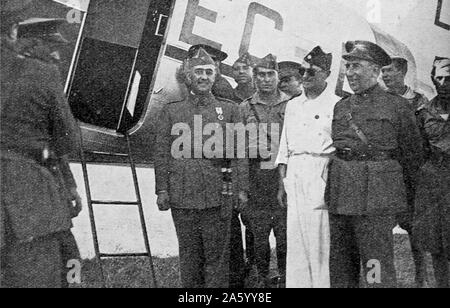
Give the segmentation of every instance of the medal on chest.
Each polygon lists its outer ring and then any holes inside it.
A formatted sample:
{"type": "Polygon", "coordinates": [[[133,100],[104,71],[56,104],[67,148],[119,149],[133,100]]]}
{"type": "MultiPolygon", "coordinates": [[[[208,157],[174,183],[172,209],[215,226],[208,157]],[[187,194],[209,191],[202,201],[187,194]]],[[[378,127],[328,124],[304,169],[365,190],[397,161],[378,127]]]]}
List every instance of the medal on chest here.
{"type": "Polygon", "coordinates": [[[224,119],[223,111],[222,107],[216,107],[216,111],[218,118],[219,121],[223,121],[224,119]]]}

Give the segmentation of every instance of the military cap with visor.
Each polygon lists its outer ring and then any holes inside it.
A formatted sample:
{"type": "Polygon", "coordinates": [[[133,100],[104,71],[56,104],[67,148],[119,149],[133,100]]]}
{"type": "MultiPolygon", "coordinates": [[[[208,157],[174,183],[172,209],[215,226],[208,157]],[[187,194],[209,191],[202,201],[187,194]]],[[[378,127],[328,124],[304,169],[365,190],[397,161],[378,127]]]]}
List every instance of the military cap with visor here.
{"type": "Polygon", "coordinates": [[[246,65],[252,67],[254,64],[249,53],[247,52],[245,52],[236,60],[234,64],[241,63],[246,65]]]}
{"type": "Polygon", "coordinates": [[[303,75],[304,71],[304,70],[303,66],[299,63],[291,61],[284,61],[279,63],[280,79],[281,79],[294,76],[303,75]]]}
{"type": "Polygon", "coordinates": [[[325,71],[329,71],[331,69],[332,61],[332,54],[330,53],[325,53],[320,46],[316,46],[304,59],[305,62],[310,65],[318,67],[325,71]]]}
{"type": "Polygon", "coordinates": [[[198,49],[197,49],[196,53],[187,59],[187,67],[191,69],[197,66],[207,65],[211,65],[215,66],[215,63],[212,57],[207,53],[205,49],[201,48],[200,48],[198,49]]]}
{"type": "Polygon", "coordinates": [[[263,58],[256,63],[255,68],[255,69],[260,68],[269,69],[279,71],[279,65],[278,65],[276,56],[272,55],[273,54],[269,54],[263,58]]]}
{"type": "Polygon", "coordinates": [[[221,62],[228,58],[228,54],[218,49],[208,45],[204,44],[198,44],[190,47],[188,51],[188,58],[191,58],[195,56],[199,49],[204,49],[211,57],[214,61],[218,61],[221,62]]]}
{"type": "Polygon", "coordinates": [[[48,42],[64,44],[69,43],[62,35],[59,31],[58,27],[68,22],[62,18],[33,18],[19,23],[18,36],[20,38],[38,38],[44,40],[48,42]]]}
{"type": "Polygon", "coordinates": [[[392,64],[392,60],[388,53],[384,49],[378,45],[369,41],[356,40],[358,41],[349,41],[345,43],[345,52],[343,55],[343,59],[347,61],[351,61],[355,59],[364,60],[371,62],[378,65],[382,67],[388,66],[392,64]]]}

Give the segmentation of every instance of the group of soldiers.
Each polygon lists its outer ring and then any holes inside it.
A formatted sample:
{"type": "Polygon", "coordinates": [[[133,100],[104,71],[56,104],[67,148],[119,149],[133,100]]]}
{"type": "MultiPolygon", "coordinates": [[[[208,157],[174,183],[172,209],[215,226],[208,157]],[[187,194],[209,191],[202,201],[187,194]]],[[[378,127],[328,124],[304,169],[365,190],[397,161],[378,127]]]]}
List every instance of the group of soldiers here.
{"type": "MultiPolygon", "coordinates": [[[[449,287],[449,200],[450,150],[449,98],[450,58],[435,58],[431,77],[438,94],[431,102],[405,84],[409,61],[399,57],[392,57],[378,45],[365,41],[346,42],[346,74],[353,94],[340,99],[328,83],[333,57],[318,46],[305,57],[303,63],[287,62],[278,63],[276,57],[270,54],[260,60],[243,53],[233,66],[233,76],[237,85],[234,90],[220,74],[220,64],[228,55],[208,45],[193,45],[180,70],[188,95],[182,101],[168,102],[159,116],[155,160],[156,188],[159,209],[172,211],[180,248],[180,264],[182,284],[186,288],[219,287],[240,288],[246,286],[249,273],[256,271],[256,287],[328,287],[339,288],[376,287],[397,287],[397,277],[394,262],[394,227],[399,225],[409,233],[416,271],[416,287],[427,286],[425,251],[432,254],[437,287],[449,287]],[[194,116],[201,116],[204,124],[213,123],[223,128],[229,123],[268,124],[259,128],[257,144],[264,134],[270,140],[272,127],[281,127],[282,135],[267,148],[269,155],[253,157],[172,157],[172,146],[177,137],[171,129],[179,122],[193,127],[194,116]],[[269,240],[271,231],[275,234],[278,275],[270,276],[271,251],[269,240]],[[223,191],[223,171],[233,173],[223,191]],[[241,229],[245,230],[245,250],[242,241],[241,229]]],[[[203,152],[207,136],[203,136],[203,142],[194,142],[191,151],[203,152]]],[[[247,134],[248,155],[252,136],[247,134]]]]}
{"type": "MultiPolygon", "coordinates": [[[[334,56],[317,46],[305,56],[303,63],[288,61],[278,63],[277,58],[270,54],[260,60],[245,52],[233,65],[234,89],[219,70],[227,54],[208,45],[193,45],[176,75],[185,88],[185,99],[165,104],[156,123],[155,166],[157,205],[161,211],[171,211],[179,243],[181,282],[187,288],[297,287],[396,287],[397,281],[394,259],[394,227],[398,224],[410,234],[418,288],[426,285],[425,252],[431,252],[437,287],[449,288],[450,230],[450,59],[437,57],[432,67],[431,78],[438,94],[431,102],[404,83],[409,64],[406,59],[390,56],[378,45],[365,41],[350,41],[345,44],[346,75],[353,94],[340,99],[329,82],[334,56]],[[213,124],[227,141],[230,123],[258,128],[255,135],[248,131],[245,135],[245,157],[236,156],[239,144],[214,143],[214,153],[228,153],[225,157],[204,152],[210,136],[200,133],[201,139],[187,145],[176,142],[175,128],[181,123],[188,125],[193,133],[199,117],[204,125],[213,124]],[[269,238],[272,230],[275,236],[278,275],[270,276],[271,250],[269,238]],[[256,285],[247,283],[253,272],[256,285]],[[250,155],[255,144],[257,156],[250,155]],[[184,154],[180,157],[173,154],[179,150],[184,154]],[[380,75],[386,87],[380,85],[380,75]]],[[[62,20],[23,21],[20,4],[32,2],[1,0],[1,209],[1,287],[67,287],[67,262],[80,257],[71,231],[71,219],[81,211],[81,201],[66,156],[79,150],[78,128],[62,91],[58,68],[58,45],[66,43],[55,27],[62,20]]],[[[236,142],[242,140],[235,129],[232,133],[236,142]]]]}

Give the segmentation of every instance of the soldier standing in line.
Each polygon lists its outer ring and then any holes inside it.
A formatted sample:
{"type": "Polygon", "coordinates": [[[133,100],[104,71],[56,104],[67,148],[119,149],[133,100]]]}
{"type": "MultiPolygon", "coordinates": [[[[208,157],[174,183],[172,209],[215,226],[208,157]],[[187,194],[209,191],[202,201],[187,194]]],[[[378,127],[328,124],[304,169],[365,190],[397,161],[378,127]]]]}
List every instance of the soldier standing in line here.
{"type": "Polygon", "coordinates": [[[265,287],[269,286],[271,282],[269,275],[271,252],[269,240],[270,234],[273,229],[276,239],[276,246],[279,276],[279,283],[284,284],[286,272],[286,237],[287,209],[280,206],[277,201],[279,173],[275,164],[284,118],[285,109],[290,97],[279,90],[278,65],[276,59],[273,55],[268,55],[255,65],[254,75],[257,91],[253,96],[241,104],[241,112],[245,126],[253,123],[259,127],[257,141],[249,139],[250,152],[251,156],[253,146],[258,146],[258,153],[257,157],[250,156],[249,166],[249,176],[251,180],[249,204],[244,215],[249,222],[254,235],[256,260],[258,272],[259,284],[265,287]],[[260,151],[265,147],[265,142],[271,144],[267,154],[260,151]]]}
{"type": "MultiPolygon", "coordinates": [[[[426,270],[425,255],[420,251],[416,238],[412,232],[412,226],[414,214],[414,202],[416,191],[416,178],[418,170],[409,170],[404,167],[404,177],[407,193],[408,208],[406,212],[397,215],[397,222],[402,229],[408,232],[410,238],[412,254],[413,256],[416,272],[415,279],[416,286],[423,287],[426,283],[426,270]]],[[[391,65],[382,68],[382,78],[390,93],[398,95],[408,100],[413,110],[416,111],[419,107],[427,104],[428,100],[425,96],[415,91],[410,87],[405,84],[405,80],[408,70],[408,62],[406,59],[398,57],[393,57],[391,65]]]]}
{"type": "Polygon", "coordinates": [[[205,150],[207,138],[203,133],[207,126],[213,125],[221,128],[224,133],[227,123],[239,123],[241,119],[238,106],[233,102],[214,97],[211,92],[217,73],[216,66],[212,58],[203,48],[199,48],[196,53],[185,62],[186,76],[190,93],[188,97],[182,101],[168,103],[163,109],[159,118],[156,143],[155,166],[157,202],[160,210],[165,211],[171,209],[179,243],[180,265],[182,285],[186,288],[227,288],[229,284],[229,252],[231,217],[235,196],[238,195],[240,204],[245,205],[247,201],[248,171],[244,160],[228,159],[223,148],[216,148],[210,151],[205,150]],[[185,142],[180,143],[174,133],[182,132],[185,142]],[[237,181],[232,188],[230,171],[236,175],[237,181]]]}
{"type": "Polygon", "coordinates": [[[336,103],[332,128],[333,145],[336,149],[336,156],[330,164],[327,200],[329,205],[331,245],[330,254],[330,266],[331,286],[335,288],[359,288],[361,262],[368,287],[396,287],[396,272],[394,264],[394,245],[393,230],[396,225],[396,215],[407,210],[407,199],[402,166],[399,161],[400,156],[406,167],[415,170],[421,163],[423,155],[421,136],[412,111],[407,100],[384,91],[377,82],[382,68],[391,64],[390,56],[378,45],[365,41],[353,41],[345,43],[346,53],[342,56],[346,61],[346,73],[350,86],[355,94],[336,103]]]}
{"type": "Polygon", "coordinates": [[[252,72],[253,68],[253,64],[250,57],[249,53],[245,53],[233,64],[233,76],[238,86],[234,90],[234,97],[233,101],[239,104],[246,100],[255,94],[256,90],[254,86],[252,72]]]}
{"type": "MultiPolygon", "coordinates": [[[[245,285],[245,279],[249,274],[255,262],[254,245],[254,238],[250,228],[249,223],[242,214],[241,219],[245,227],[245,257],[242,236],[242,230],[239,218],[240,213],[236,208],[233,212],[231,229],[230,254],[230,288],[243,288],[245,285]]],[[[252,67],[252,62],[248,53],[245,53],[233,64],[233,76],[238,86],[234,90],[234,97],[233,101],[238,105],[248,98],[252,96],[255,92],[253,84],[252,67]]]]}
{"type": "Polygon", "coordinates": [[[413,232],[417,237],[420,247],[424,250],[432,254],[435,277],[439,288],[449,288],[450,234],[450,124],[449,116],[450,112],[450,58],[441,58],[437,57],[433,66],[432,79],[438,94],[433,100],[420,108],[417,113],[418,123],[427,143],[427,162],[421,169],[417,178],[416,211],[413,232]]]}
{"type": "Polygon", "coordinates": [[[58,19],[36,20],[28,20],[19,24],[23,10],[32,1],[2,1],[1,24],[1,168],[1,258],[2,287],[36,287],[51,288],[68,286],[66,264],[71,259],[80,259],[76,242],[70,230],[72,226],[71,219],[81,212],[81,201],[65,155],[78,150],[78,128],[62,91],[62,82],[58,69],[54,64],[52,55],[57,45],[66,42],[57,30],[57,26],[63,22],[58,19]],[[21,9],[9,10],[10,7],[20,5],[21,9]]]}
{"type": "Polygon", "coordinates": [[[301,64],[295,62],[289,61],[279,63],[280,74],[280,78],[279,89],[293,98],[300,96],[303,92],[302,88],[304,69],[301,64]]]}

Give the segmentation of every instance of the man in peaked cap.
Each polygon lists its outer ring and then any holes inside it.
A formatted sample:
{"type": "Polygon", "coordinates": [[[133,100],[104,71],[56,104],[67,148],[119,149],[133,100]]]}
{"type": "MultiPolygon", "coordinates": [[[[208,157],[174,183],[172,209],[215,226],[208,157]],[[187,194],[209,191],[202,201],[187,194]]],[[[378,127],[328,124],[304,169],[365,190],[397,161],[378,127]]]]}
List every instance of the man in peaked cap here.
{"type": "Polygon", "coordinates": [[[426,140],[427,160],[421,169],[417,178],[417,187],[413,233],[417,238],[420,246],[423,250],[432,253],[434,272],[438,288],[449,288],[450,270],[449,271],[450,252],[450,128],[450,58],[437,57],[434,63],[431,77],[438,94],[433,100],[418,110],[417,115],[417,121],[426,140]]]}
{"type": "Polygon", "coordinates": [[[332,129],[333,146],[337,149],[330,167],[326,199],[329,207],[331,244],[330,257],[330,266],[331,286],[335,288],[359,288],[361,263],[364,271],[363,285],[373,288],[396,287],[396,273],[394,263],[394,248],[393,229],[396,225],[396,215],[407,210],[407,198],[403,174],[404,170],[418,170],[423,156],[421,136],[414,117],[414,113],[405,99],[386,92],[378,84],[381,68],[390,65],[392,59],[379,45],[365,41],[352,41],[345,44],[346,73],[350,86],[355,94],[337,103],[335,107],[332,129]]]}
{"type": "Polygon", "coordinates": [[[303,73],[304,69],[300,63],[289,61],[279,63],[280,74],[279,78],[280,82],[279,86],[280,90],[292,97],[292,98],[300,96],[302,92],[303,73]]]}
{"type": "Polygon", "coordinates": [[[228,151],[216,144],[212,145],[208,136],[195,133],[192,141],[191,132],[203,131],[208,126],[221,127],[215,130],[215,138],[222,137],[225,145],[226,124],[240,122],[239,108],[235,103],[221,98],[215,98],[211,92],[217,73],[217,68],[212,58],[203,48],[199,48],[185,63],[190,91],[189,96],[183,100],[166,104],[158,118],[156,139],[155,167],[157,203],[160,210],[165,211],[171,209],[179,243],[181,280],[184,288],[227,288],[229,284],[229,275],[230,231],[232,210],[238,198],[241,205],[246,203],[248,187],[248,168],[244,160],[224,156],[228,151]],[[173,130],[180,131],[181,137],[174,136],[173,130]],[[206,146],[207,141],[211,145],[209,151],[206,146]],[[235,183],[230,180],[230,170],[231,178],[235,178],[235,183]]]}
{"type": "Polygon", "coordinates": [[[230,83],[222,76],[220,71],[221,67],[223,61],[228,58],[228,54],[218,49],[208,45],[202,44],[197,45],[193,45],[188,51],[188,57],[192,57],[201,47],[203,49],[209,54],[216,64],[217,68],[217,77],[212,89],[212,93],[215,97],[219,98],[223,98],[229,100],[234,100],[234,92],[232,87],[230,83]]]}
{"type": "MultiPolygon", "coordinates": [[[[63,93],[61,79],[56,66],[36,56],[22,40],[20,28],[22,11],[30,1],[14,1],[14,5],[23,4],[19,8],[13,5],[14,11],[8,11],[11,2],[2,1],[1,65],[1,168],[1,208],[0,223],[2,287],[67,287],[67,261],[80,258],[74,237],[70,231],[72,226],[71,218],[77,216],[81,208],[81,200],[76,189],[76,185],[65,156],[78,150],[78,128],[63,93]]],[[[40,40],[40,35],[47,35],[45,30],[30,33],[27,40],[40,40]]]]}
{"type": "Polygon", "coordinates": [[[235,62],[232,68],[233,70],[233,76],[238,86],[234,90],[234,101],[239,104],[253,95],[256,91],[253,84],[253,72],[252,72],[254,64],[252,62],[250,54],[246,52],[239,57],[235,62]]]}
{"type": "Polygon", "coordinates": [[[330,244],[328,211],[325,205],[324,195],[326,184],[326,174],[331,153],[335,150],[332,146],[331,129],[334,106],[339,99],[335,94],[332,85],[328,84],[327,80],[330,75],[331,56],[324,53],[320,47],[317,47],[305,57],[306,67],[305,78],[307,85],[303,94],[291,100],[286,107],[283,131],[277,161],[280,173],[280,179],[278,201],[282,206],[287,198],[288,209],[287,238],[287,268],[286,287],[291,288],[330,288],[329,260],[329,248],[330,244]]]}
{"type": "Polygon", "coordinates": [[[286,105],[290,97],[278,89],[279,80],[278,73],[278,64],[275,57],[269,54],[258,62],[254,69],[254,77],[257,90],[255,94],[241,104],[241,113],[245,125],[254,124],[258,127],[259,140],[254,140],[250,133],[248,142],[250,157],[250,196],[249,205],[243,214],[249,223],[255,239],[255,251],[259,282],[263,286],[269,286],[271,282],[269,275],[270,255],[269,235],[273,229],[276,238],[278,269],[281,278],[280,282],[284,284],[286,269],[286,208],[280,207],[277,201],[278,185],[278,173],[275,163],[281,133],[283,124],[286,105]],[[258,155],[251,155],[256,152],[258,149],[258,155]],[[267,139],[267,145],[263,141],[267,139]]]}

